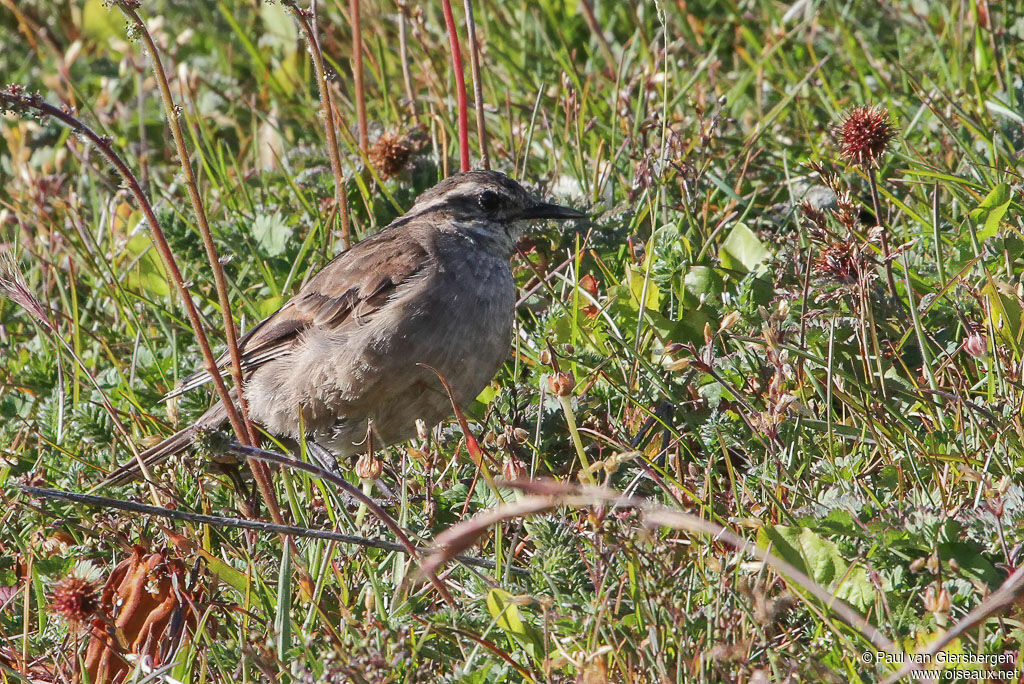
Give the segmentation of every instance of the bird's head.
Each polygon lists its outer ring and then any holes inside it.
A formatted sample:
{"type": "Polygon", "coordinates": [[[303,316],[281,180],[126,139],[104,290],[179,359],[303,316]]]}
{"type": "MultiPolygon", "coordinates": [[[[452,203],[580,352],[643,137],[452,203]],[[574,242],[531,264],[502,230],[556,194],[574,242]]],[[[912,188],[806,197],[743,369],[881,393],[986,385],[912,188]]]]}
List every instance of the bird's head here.
{"type": "Polygon", "coordinates": [[[526,221],[540,219],[567,219],[584,218],[586,214],[570,208],[534,200],[518,182],[497,171],[475,170],[452,175],[419,196],[407,217],[434,214],[454,229],[469,233],[472,237],[497,242],[506,248],[510,254],[517,240],[526,231],[526,221]]]}

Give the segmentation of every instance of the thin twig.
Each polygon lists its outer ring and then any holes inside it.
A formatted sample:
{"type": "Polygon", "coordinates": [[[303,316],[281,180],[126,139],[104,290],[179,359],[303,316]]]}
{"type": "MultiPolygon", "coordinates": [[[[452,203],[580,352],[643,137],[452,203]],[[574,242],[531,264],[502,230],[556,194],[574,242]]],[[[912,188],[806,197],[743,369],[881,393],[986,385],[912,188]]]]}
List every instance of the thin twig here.
{"type": "MultiPolygon", "coordinates": [[[[313,464],[289,458],[280,454],[253,447],[233,444],[228,447],[229,452],[284,466],[296,470],[304,471],[331,482],[359,501],[366,504],[367,508],[377,516],[380,521],[394,533],[408,554],[419,561],[420,555],[403,530],[394,519],[367,495],[340,476],[313,464]]],[[[428,578],[447,603],[454,606],[455,602],[444,583],[435,575],[431,574],[428,578]]]]}
{"type": "Polygon", "coordinates": [[[894,654],[901,653],[900,648],[843,601],[821,587],[811,578],[787,562],[758,547],[721,526],[696,516],[653,504],[643,499],[625,496],[613,490],[595,486],[581,486],[550,480],[519,480],[510,482],[498,481],[497,485],[517,488],[527,494],[516,502],[486,510],[447,529],[435,539],[435,551],[425,561],[422,567],[434,572],[460,551],[470,547],[481,534],[497,522],[532,515],[561,507],[587,507],[602,504],[641,510],[647,525],[665,526],[708,536],[725,543],[764,562],[812,595],[841,620],[881,651],[894,654]]]}
{"type": "Polygon", "coordinates": [[[342,243],[346,250],[350,245],[350,226],[346,194],[344,190],[345,183],[341,163],[340,154],[330,92],[327,81],[322,52],[316,34],[309,21],[306,13],[298,7],[294,0],[283,0],[283,4],[290,9],[304,32],[316,75],[323,113],[328,155],[334,179],[335,203],[341,223],[342,243]]]}
{"type": "Polygon", "coordinates": [[[899,301],[893,272],[891,255],[888,237],[888,228],[884,223],[880,213],[880,204],[875,169],[868,165],[865,170],[869,181],[869,185],[876,225],[880,228],[884,265],[891,298],[895,302],[899,301]]]}
{"type": "MultiPolygon", "coordinates": [[[[236,411],[230,394],[221,400],[227,411],[229,420],[236,435],[241,443],[254,447],[257,442],[255,430],[248,416],[247,404],[244,396],[241,357],[224,274],[214,242],[178,118],[180,109],[175,106],[157,46],[141,17],[131,4],[122,2],[118,5],[134,24],[147,46],[171,131],[208,260],[214,277],[231,364],[231,373],[236,388],[240,411],[236,411]]],[[[262,463],[250,462],[250,466],[253,476],[267,509],[275,523],[280,524],[284,522],[268,469],[262,463]]]]}
{"type": "MultiPolygon", "coordinates": [[[[222,527],[252,530],[307,538],[324,539],[389,551],[408,554],[408,549],[401,544],[384,540],[346,534],[334,531],[279,524],[257,520],[209,515],[149,505],[123,500],[48,488],[20,486],[19,490],[28,495],[42,498],[63,500],[101,508],[121,510],[175,520],[222,527]]],[[[459,556],[455,559],[464,564],[490,570],[496,570],[496,563],[490,560],[467,556],[459,556]]],[[[415,547],[418,552],[423,553],[430,551],[428,547],[415,547]]],[[[515,567],[514,572],[525,574],[525,570],[515,567]]]]}
{"type": "Polygon", "coordinates": [[[409,108],[414,123],[419,124],[419,119],[412,85],[411,72],[409,66],[409,61],[407,31],[407,4],[401,0],[397,3],[399,11],[399,52],[401,65],[402,69],[403,81],[409,108]]]}
{"type": "Polygon", "coordinates": [[[255,432],[248,418],[244,397],[241,391],[242,383],[241,355],[238,348],[237,337],[223,267],[213,240],[205,208],[200,194],[179,120],[182,111],[174,102],[158,48],[143,20],[133,6],[122,1],[118,6],[135,25],[138,34],[144,41],[152,63],[154,74],[176,150],[205,251],[214,279],[231,365],[231,375],[238,391],[238,399],[241,412],[236,411],[230,395],[225,403],[229,420],[239,440],[247,444],[255,444],[255,432]]]}
{"type": "Polygon", "coordinates": [[[56,107],[42,100],[38,93],[26,94],[12,86],[0,91],[0,103],[16,111],[28,109],[56,119],[89,141],[107,160],[123,179],[130,193],[134,196],[139,208],[150,227],[157,250],[185,307],[187,316],[201,350],[205,366],[219,397],[228,407],[232,406],[228,390],[220,374],[198,311],[153,209],[138,180],[121,157],[112,148],[110,138],[98,134],[68,110],[56,107]]]}
{"type": "Polygon", "coordinates": [[[357,119],[360,149],[364,152],[368,149],[368,126],[367,122],[363,74],[362,49],[362,40],[360,16],[360,0],[350,0],[350,18],[353,39],[352,54],[352,64],[357,115],[357,119]]]}

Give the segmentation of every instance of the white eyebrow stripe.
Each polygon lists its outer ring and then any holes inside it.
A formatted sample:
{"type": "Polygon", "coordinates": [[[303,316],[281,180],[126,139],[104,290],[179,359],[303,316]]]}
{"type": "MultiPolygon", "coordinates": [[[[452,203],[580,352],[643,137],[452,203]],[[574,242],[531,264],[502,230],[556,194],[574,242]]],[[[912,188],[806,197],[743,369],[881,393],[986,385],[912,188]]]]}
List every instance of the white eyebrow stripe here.
{"type": "Polygon", "coordinates": [[[426,203],[418,203],[413,206],[407,214],[407,216],[414,216],[446,203],[451,196],[447,195],[442,195],[426,203]]]}

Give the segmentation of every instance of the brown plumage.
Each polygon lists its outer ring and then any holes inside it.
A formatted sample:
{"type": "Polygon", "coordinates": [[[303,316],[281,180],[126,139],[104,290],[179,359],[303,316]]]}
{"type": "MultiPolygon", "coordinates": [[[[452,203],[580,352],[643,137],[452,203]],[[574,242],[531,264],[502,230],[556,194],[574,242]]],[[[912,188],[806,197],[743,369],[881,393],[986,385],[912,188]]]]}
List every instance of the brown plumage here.
{"type": "MultiPolygon", "coordinates": [[[[421,195],[409,212],[378,233],[345,250],[306,283],[299,293],[239,340],[251,418],[277,436],[297,441],[302,424],[306,439],[342,457],[364,451],[368,420],[373,422],[375,447],[404,441],[414,436],[416,418],[432,426],[451,413],[450,401],[433,372],[417,364],[427,364],[446,377],[460,406],[472,400],[494,375],[508,353],[514,315],[515,290],[508,262],[527,219],[583,217],[574,210],[534,201],[518,183],[496,171],[473,171],[454,175],[421,195]]],[[[219,402],[191,425],[141,455],[150,466],[188,447],[199,429],[218,428],[225,420],[225,409],[219,402]]],[[[104,483],[121,482],[138,474],[134,459],[111,474],[104,483]]],[[[204,370],[187,378],[176,393],[184,392],[210,380],[204,370]]],[[[230,363],[225,355],[218,361],[223,369],[230,363]]]]}

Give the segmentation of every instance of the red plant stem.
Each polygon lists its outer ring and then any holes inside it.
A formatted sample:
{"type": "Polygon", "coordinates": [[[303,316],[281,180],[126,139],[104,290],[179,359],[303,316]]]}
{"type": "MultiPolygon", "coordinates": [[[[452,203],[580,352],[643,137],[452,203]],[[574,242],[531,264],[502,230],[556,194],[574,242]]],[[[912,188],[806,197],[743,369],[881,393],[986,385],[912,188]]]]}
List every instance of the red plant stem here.
{"type": "Polygon", "coordinates": [[[460,153],[460,170],[464,172],[470,170],[470,160],[468,136],[468,113],[467,96],[461,54],[457,32],[452,12],[450,0],[442,0],[443,9],[447,31],[449,35],[452,62],[457,92],[458,130],[460,153]]]}
{"type": "Polygon", "coordinates": [[[868,177],[873,209],[875,216],[875,223],[880,229],[885,270],[891,297],[895,301],[899,300],[893,273],[892,260],[888,238],[888,228],[883,222],[880,212],[880,206],[877,182],[874,170],[870,165],[864,169],[868,177]]]}
{"type": "MultiPolygon", "coordinates": [[[[156,44],[141,17],[133,7],[122,2],[121,9],[135,24],[150,53],[154,71],[184,176],[185,182],[214,279],[222,314],[229,356],[232,362],[230,367],[237,393],[238,409],[234,406],[231,396],[225,391],[221,396],[221,400],[227,411],[232,428],[241,443],[252,446],[257,443],[255,430],[248,416],[247,403],[244,396],[241,357],[232,315],[225,277],[213,240],[205,210],[191,164],[169,85],[156,44]]],[[[268,511],[275,523],[283,524],[284,520],[276,496],[268,467],[262,462],[250,461],[249,466],[258,489],[268,511]]],[[[294,543],[285,536],[286,544],[294,551],[294,543]]],[[[209,370],[211,376],[219,370],[209,370]]]]}
{"type": "Polygon", "coordinates": [[[369,145],[363,75],[361,26],[360,19],[360,0],[350,0],[350,17],[353,35],[352,60],[359,138],[359,145],[362,151],[366,151],[369,145]]]}

